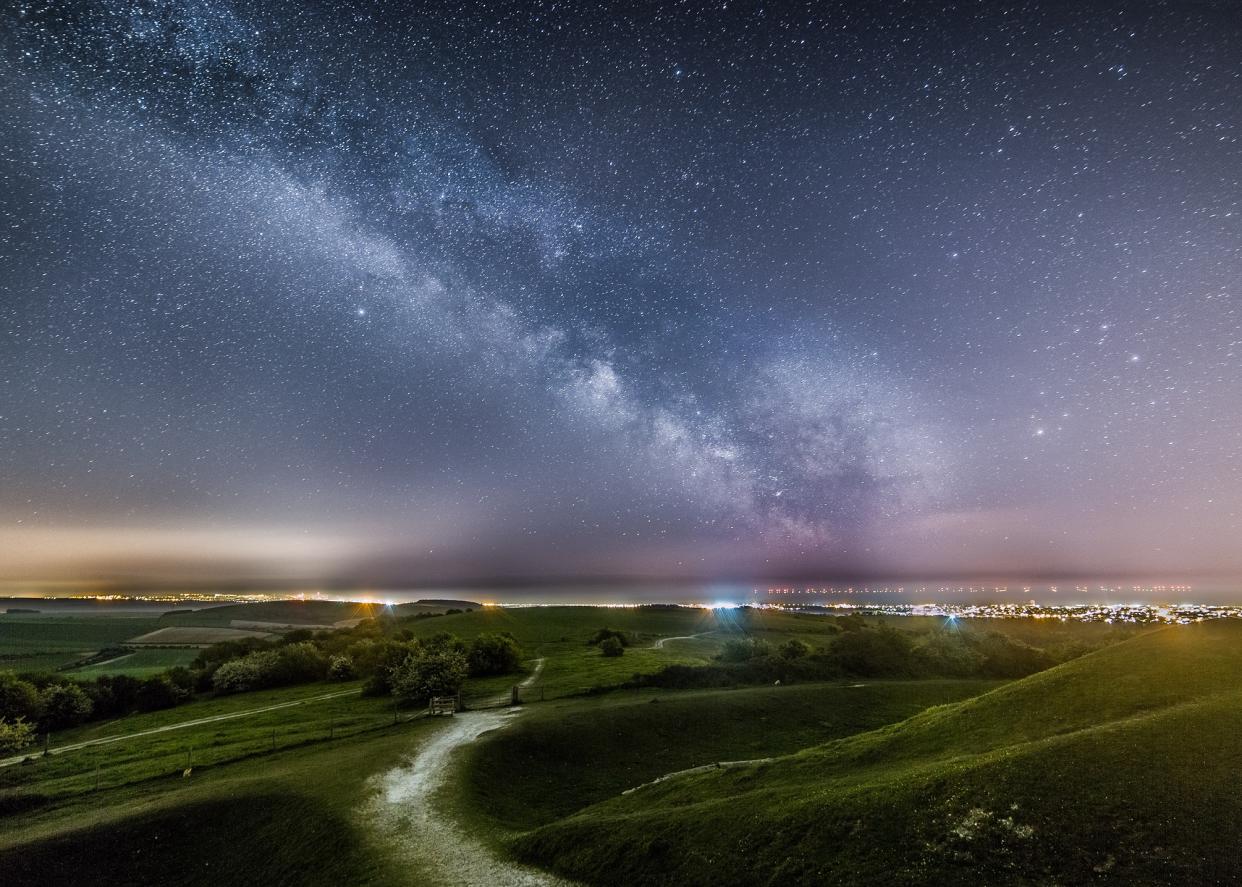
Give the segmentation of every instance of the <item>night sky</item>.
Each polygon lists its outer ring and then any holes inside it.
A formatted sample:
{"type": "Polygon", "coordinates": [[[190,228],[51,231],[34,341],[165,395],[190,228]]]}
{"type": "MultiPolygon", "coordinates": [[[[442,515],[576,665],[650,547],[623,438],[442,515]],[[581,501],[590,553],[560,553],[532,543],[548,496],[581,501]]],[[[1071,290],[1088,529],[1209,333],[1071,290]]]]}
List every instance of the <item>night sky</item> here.
{"type": "Polygon", "coordinates": [[[1242,569],[1242,11],[1222,2],[668,4],[228,2],[220,0],[5,4],[0,129],[0,578],[177,578],[411,584],[462,578],[1135,573],[1165,578],[1242,569]]]}

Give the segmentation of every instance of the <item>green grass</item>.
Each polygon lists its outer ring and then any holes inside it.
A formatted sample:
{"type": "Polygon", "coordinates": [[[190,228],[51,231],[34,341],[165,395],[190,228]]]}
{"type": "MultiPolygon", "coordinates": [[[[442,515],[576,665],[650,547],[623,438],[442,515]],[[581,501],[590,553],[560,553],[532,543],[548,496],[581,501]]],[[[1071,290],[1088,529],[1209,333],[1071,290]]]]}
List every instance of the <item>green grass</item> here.
{"type": "Polygon", "coordinates": [[[366,698],[353,694],[185,728],[128,738],[121,741],[57,753],[57,748],[92,739],[118,737],[208,717],[251,710],[345,690],[357,690],[358,684],[315,684],[303,686],[208,699],[175,708],[86,725],[52,736],[52,756],[34,755],[32,763],[0,768],[0,805],[18,795],[54,800],[96,789],[127,785],[179,773],[190,762],[196,767],[213,766],[278,749],[326,741],[330,736],[341,737],[366,733],[392,723],[392,699],[366,698]]]}
{"type": "Polygon", "coordinates": [[[516,840],[519,855],[592,883],[752,884],[757,883],[1104,883],[1133,884],[1236,883],[1242,876],[1242,859],[1236,852],[1242,821],[1242,623],[1214,623],[1155,631],[963,702],[937,707],[896,725],[829,743],[766,764],[676,779],[597,804],[516,840]]]}
{"type": "Polygon", "coordinates": [[[110,661],[98,663],[66,672],[69,677],[81,680],[90,680],[103,675],[126,675],[138,678],[143,678],[159,674],[175,666],[188,666],[194,659],[199,651],[191,649],[143,649],[128,653],[110,661]]]}
{"type": "Polygon", "coordinates": [[[86,657],[101,649],[117,645],[158,625],[155,619],[136,617],[95,616],[79,617],[0,614],[0,668],[21,672],[53,670],[86,657]]]}
{"type": "Polygon", "coordinates": [[[410,872],[396,865],[387,849],[355,813],[365,799],[367,777],[395,765],[427,731],[429,723],[420,722],[196,772],[188,780],[179,777],[83,795],[54,808],[38,810],[0,822],[0,866],[6,884],[80,883],[97,885],[176,884],[190,885],[257,884],[357,885],[411,883],[410,872]]]}
{"type": "Polygon", "coordinates": [[[227,627],[235,620],[281,624],[331,625],[339,621],[365,618],[377,614],[381,609],[378,605],[331,601],[276,600],[261,602],[208,606],[198,610],[169,612],[160,617],[158,627],[177,626],[227,627]]]}
{"type": "Polygon", "coordinates": [[[687,692],[625,692],[589,700],[576,700],[532,708],[517,723],[471,748],[463,771],[464,791],[472,816],[507,830],[523,830],[550,822],[668,773],[716,761],[748,759],[780,755],[904,719],[932,705],[958,700],[996,687],[995,681],[944,681],[871,682],[863,686],[827,684],[687,692]]]}

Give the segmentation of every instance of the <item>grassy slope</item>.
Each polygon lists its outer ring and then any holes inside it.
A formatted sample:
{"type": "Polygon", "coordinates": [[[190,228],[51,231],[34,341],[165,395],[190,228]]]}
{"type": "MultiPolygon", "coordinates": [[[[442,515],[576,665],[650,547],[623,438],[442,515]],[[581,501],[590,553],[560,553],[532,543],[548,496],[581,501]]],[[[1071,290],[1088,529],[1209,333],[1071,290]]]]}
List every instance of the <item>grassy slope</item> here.
{"type": "Polygon", "coordinates": [[[174,626],[228,627],[232,621],[237,620],[280,624],[331,625],[338,621],[364,618],[375,615],[383,609],[378,605],[330,601],[277,600],[273,601],[213,606],[191,611],[177,611],[166,613],[160,617],[160,627],[174,626]]]}
{"type": "Polygon", "coordinates": [[[676,780],[597,805],[518,840],[518,854],[596,883],[801,883],[1232,883],[1242,877],[1242,860],[1236,851],[1242,825],[1242,624],[1215,623],[1157,631],[963,702],[930,710],[900,724],[826,745],[764,765],[676,780]]]}
{"type": "Polygon", "coordinates": [[[81,680],[91,680],[102,675],[115,675],[122,674],[137,678],[143,678],[159,674],[175,666],[188,666],[199,653],[194,649],[149,649],[136,651],[106,662],[98,663],[67,672],[67,676],[81,680]]]}
{"type": "Polygon", "coordinates": [[[20,672],[50,670],[75,662],[103,648],[115,646],[128,639],[156,627],[155,619],[136,617],[88,616],[0,615],[0,668],[20,672]]]}
{"type": "MultiPolygon", "coordinates": [[[[166,777],[182,770],[188,758],[198,768],[271,752],[274,743],[276,748],[322,743],[330,737],[365,734],[392,723],[391,699],[361,698],[353,694],[200,725],[42,757],[34,750],[34,763],[0,768],[0,803],[15,796],[35,795],[57,800],[94,789],[97,764],[99,786],[107,788],[166,777]]],[[[92,739],[126,735],[186,721],[248,710],[355,688],[359,685],[322,683],[204,700],[180,707],[85,725],[53,735],[52,748],[92,739]]]]}
{"type": "Polygon", "coordinates": [[[548,698],[577,694],[595,687],[613,686],[630,679],[636,672],[649,673],[671,664],[698,664],[708,662],[726,638],[747,635],[765,636],[776,642],[796,636],[822,646],[835,629],[828,617],[770,612],[720,611],[696,609],[569,607],[495,608],[403,623],[401,627],[423,637],[445,630],[468,640],[481,633],[508,631],[515,636],[528,655],[547,657],[539,683],[546,689],[548,698]],[[628,632],[635,641],[622,657],[609,659],[585,642],[603,626],[628,632]],[[689,636],[708,632],[707,637],[690,641],[674,641],[663,649],[652,649],[658,638],[689,636]]]}
{"type": "Polygon", "coordinates": [[[472,747],[464,769],[465,797],[483,824],[518,830],[545,824],[667,773],[715,761],[746,759],[784,754],[898,721],[932,705],[958,700],[991,689],[996,683],[980,681],[873,682],[864,686],[812,685],[698,692],[628,693],[533,708],[514,724],[472,747]]]}
{"type": "Polygon", "coordinates": [[[425,720],[365,737],[355,737],[197,773],[189,780],[178,779],[89,794],[65,806],[0,821],[0,868],[6,884],[87,883],[97,885],[161,884],[209,885],[240,884],[377,884],[410,883],[409,872],[400,871],[350,812],[363,801],[367,777],[395,764],[429,727],[425,720]]]}

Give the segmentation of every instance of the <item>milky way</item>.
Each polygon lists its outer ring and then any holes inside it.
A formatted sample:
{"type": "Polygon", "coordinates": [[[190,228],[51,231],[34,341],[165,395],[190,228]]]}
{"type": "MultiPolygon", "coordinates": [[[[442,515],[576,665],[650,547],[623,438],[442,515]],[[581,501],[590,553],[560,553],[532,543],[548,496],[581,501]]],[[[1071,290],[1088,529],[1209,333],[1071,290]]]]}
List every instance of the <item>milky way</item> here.
{"type": "Polygon", "coordinates": [[[1242,310],[1242,18],[1231,3],[676,4],[672,5],[107,2],[20,4],[4,12],[0,198],[0,578],[215,577],[412,584],[464,577],[996,574],[1242,572],[1242,310]]]}

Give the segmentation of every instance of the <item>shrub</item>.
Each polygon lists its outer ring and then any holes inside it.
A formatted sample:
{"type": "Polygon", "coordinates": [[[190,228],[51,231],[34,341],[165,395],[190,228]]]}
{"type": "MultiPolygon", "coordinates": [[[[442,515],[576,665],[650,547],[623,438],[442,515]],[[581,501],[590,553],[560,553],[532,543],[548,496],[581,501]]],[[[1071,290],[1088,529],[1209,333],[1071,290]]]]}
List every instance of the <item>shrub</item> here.
{"type": "Polygon", "coordinates": [[[767,642],[760,639],[745,638],[727,640],[717,658],[725,662],[744,662],[756,658],[765,657],[771,654],[771,647],[767,642]]]}
{"type": "Polygon", "coordinates": [[[181,702],[185,694],[165,676],[154,676],[141,682],[136,695],[136,707],[138,711],[148,712],[175,707],[181,702]]]}
{"type": "Polygon", "coordinates": [[[34,726],[21,717],[10,720],[0,716],[0,753],[10,753],[19,751],[33,743],[35,736],[34,726]]]}
{"type": "Polygon", "coordinates": [[[457,693],[468,674],[467,657],[459,650],[446,649],[419,654],[412,653],[390,673],[389,680],[394,695],[407,702],[418,703],[426,702],[433,695],[457,693]]]}
{"type": "Polygon", "coordinates": [[[778,647],[777,654],[781,659],[788,660],[793,660],[802,658],[808,655],[811,651],[810,646],[804,642],[796,639],[790,639],[778,647]]]}
{"type": "Polygon", "coordinates": [[[616,637],[608,637],[601,641],[599,645],[602,655],[606,657],[618,657],[623,655],[624,651],[624,644],[616,637]]]}
{"type": "Polygon", "coordinates": [[[607,640],[611,638],[616,640],[624,647],[628,647],[632,645],[632,639],[630,635],[624,631],[607,628],[600,628],[587,642],[588,645],[595,646],[601,645],[607,640]]]}
{"type": "Polygon", "coordinates": [[[890,676],[904,676],[914,673],[916,668],[912,642],[906,634],[886,626],[878,628],[867,627],[845,631],[835,639],[829,651],[830,658],[835,659],[845,673],[867,677],[890,676]]]}
{"type": "Polygon", "coordinates": [[[249,654],[241,658],[225,662],[216,669],[213,678],[213,686],[218,693],[224,694],[250,691],[264,686],[265,677],[275,669],[278,655],[270,651],[263,651],[249,654]]]}
{"type": "Polygon", "coordinates": [[[0,673],[0,718],[5,718],[12,722],[20,718],[32,722],[37,721],[43,712],[39,691],[32,683],[17,678],[12,673],[0,673]]]}
{"type": "Polygon", "coordinates": [[[85,722],[90,716],[93,709],[91,699],[81,687],[72,683],[48,685],[41,694],[43,714],[42,723],[47,730],[68,728],[85,722]]]}
{"type": "Polygon", "coordinates": [[[283,646],[277,649],[254,652],[240,658],[226,662],[218,667],[213,676],[213,685],[219,693],[233,693],[321,680],[325,677],[328,665],[326,657],[312,642],[300,642],[283,646]]]}
{"type": "Polygon", "coordinates": [[[352,659],[347,655],[336,655],[329,658],[328,675],[331,680],[342,681],[346,681],[352,679],[355,675],[353,663],[352,659]]]}
{"type": "Polygon", "coordinates": [[[484,676],[510,674],[517,671],[521,668],[522,651],[510,633],[480,635],[471,642],[467,656],[469,669],[471,676],[484,676]]]}
{"type": "Polygon", "coordinates": [[[447,631],[442,631],[415,643],[421,651],[432,653],[441,653],[452,652],[459,653],[464,656],[468,653],[466,645],[461,639],[447,631]]]}

